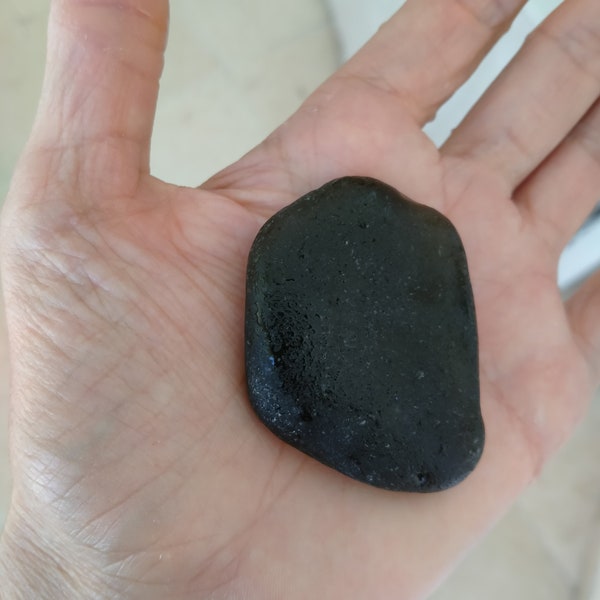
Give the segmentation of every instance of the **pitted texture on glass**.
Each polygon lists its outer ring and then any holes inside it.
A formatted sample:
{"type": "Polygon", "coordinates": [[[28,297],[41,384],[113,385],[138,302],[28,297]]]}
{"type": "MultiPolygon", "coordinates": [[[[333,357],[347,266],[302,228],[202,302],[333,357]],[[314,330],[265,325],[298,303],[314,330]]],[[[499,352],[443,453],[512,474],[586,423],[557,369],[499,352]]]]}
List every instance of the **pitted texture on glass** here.
{"type": "Polygon", "coordinates": [[[463,480],[475,466],[483,450],[484,432],[479,403],[478,354],[474,305],[464,249],[454,226],[439,212],[413,202],[389,186],[370,178],[344,177],[306,195],[274,215],[259,232],[249,255],[246,306],[246,369],[250,401],[259,418],[279,438],[325,464],[357,480],[385,489],[428,492],[445,489],[463,480]]]}

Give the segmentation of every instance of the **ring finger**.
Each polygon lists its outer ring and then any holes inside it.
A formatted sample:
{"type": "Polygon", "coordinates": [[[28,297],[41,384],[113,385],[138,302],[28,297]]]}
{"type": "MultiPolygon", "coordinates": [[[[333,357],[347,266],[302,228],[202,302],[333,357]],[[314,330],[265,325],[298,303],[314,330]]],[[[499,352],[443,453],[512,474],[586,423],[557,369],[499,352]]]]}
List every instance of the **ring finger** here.
{"type": "Polygon", "coordinates": [[[514,198],[520,208],[523,215],[530,224],[548,243],[551,248],[558,254],[578,229],[600,199],[600,99],[569,134],[559,146],[525,182],[515,191],[514,198]]]}

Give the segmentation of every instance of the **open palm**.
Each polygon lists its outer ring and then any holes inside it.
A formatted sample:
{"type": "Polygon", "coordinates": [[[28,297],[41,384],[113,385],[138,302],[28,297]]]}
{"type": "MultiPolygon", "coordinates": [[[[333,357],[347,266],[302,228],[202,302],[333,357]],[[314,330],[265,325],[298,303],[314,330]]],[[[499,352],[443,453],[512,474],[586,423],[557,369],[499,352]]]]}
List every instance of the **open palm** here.
{"type": "Polygon", "coordinates": [[[52,12],[47,77],[35,130],[15,177],[3,221],[3,272],[12,359],[12,455],[15,490],[0,555],[17,597],[230,598],[416,598],[429,591],[468,546],[499,516],[576,424],[599,377],[600,283],[591,280],[565,308],[556,285],[556,264],[561,249],[592,208],[600,186],[600,5],[594,0],[569,0],[546,22],[440,151],[420,130],[510,22],[523,1],[410,1],[352,61],[316,91],[294,116],[251,153],[195,190],[161,183],[148,174],[149,142],[166,29],[167,2],[55,0],[52,12]],[[482,406],[488,439],[476,472],[454,489],[429,495],[386,492],[352,481],[283,444],[261,425],[248,406],[243,363],[243,311],[247,252],[260,226],[275,211],[330,179],[346,175],[373,176],[449,216],[463,238],[470,266],[479,326],[482,406]]]}

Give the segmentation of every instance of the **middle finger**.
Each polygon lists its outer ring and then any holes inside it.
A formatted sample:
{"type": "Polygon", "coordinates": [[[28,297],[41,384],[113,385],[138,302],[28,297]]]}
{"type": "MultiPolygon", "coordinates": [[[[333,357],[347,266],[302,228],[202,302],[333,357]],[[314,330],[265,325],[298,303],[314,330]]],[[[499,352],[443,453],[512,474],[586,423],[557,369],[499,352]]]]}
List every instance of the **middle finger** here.
{"type": "Polygon", "coordinates": [[[527,177],[561,141],[593,104],[600,92],[600,3],[596,0],[568,0],[549,16],[530,36],[521,50],[454,132],[441,150],[446,154],[472,159],[499,173],[513,189],[527,177]]]}

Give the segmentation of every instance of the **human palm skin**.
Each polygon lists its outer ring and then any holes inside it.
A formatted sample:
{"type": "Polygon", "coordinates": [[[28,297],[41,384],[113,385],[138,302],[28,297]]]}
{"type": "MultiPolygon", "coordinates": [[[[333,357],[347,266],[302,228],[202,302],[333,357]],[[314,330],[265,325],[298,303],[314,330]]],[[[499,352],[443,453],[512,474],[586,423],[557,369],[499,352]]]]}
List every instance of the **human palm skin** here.
{"type": "Polygon", "coordinates": [[[251,153],[195,190],[153,179],[148,170],[149,142],[166,33],[167,1],[55,0],[52,7],[47,75],[33,134],[14,178],[3,219],[2,269],[11,351],[11,445],[14,491],[8,521],[0,546],[0,568],[9,598],[383,598],[422,598],[507,507],[582,416],[600,374],[600,280],[592,278],[565,307],[556,285],[556,264],[561,249],[595,203],[600,185],[600,5],[594,0],[570,0],[545,23],[441,150],[436,149],[420,128],[469,73],[523,3],[465,0],[408,3],[352,61],[317,90],[294,116],[251,153]],[[470,266],[479,330],[482,411],[486,425],[486,448],[472,476],[450,491],[427,495],[385,492],[348,479],[281,443],[257,421],[248,404],[243,361],[243,315],[246,257],[255,234],[269,216],[304,193],[343,174],[376,177],[448,216],[462,236],[470,266]]]}

